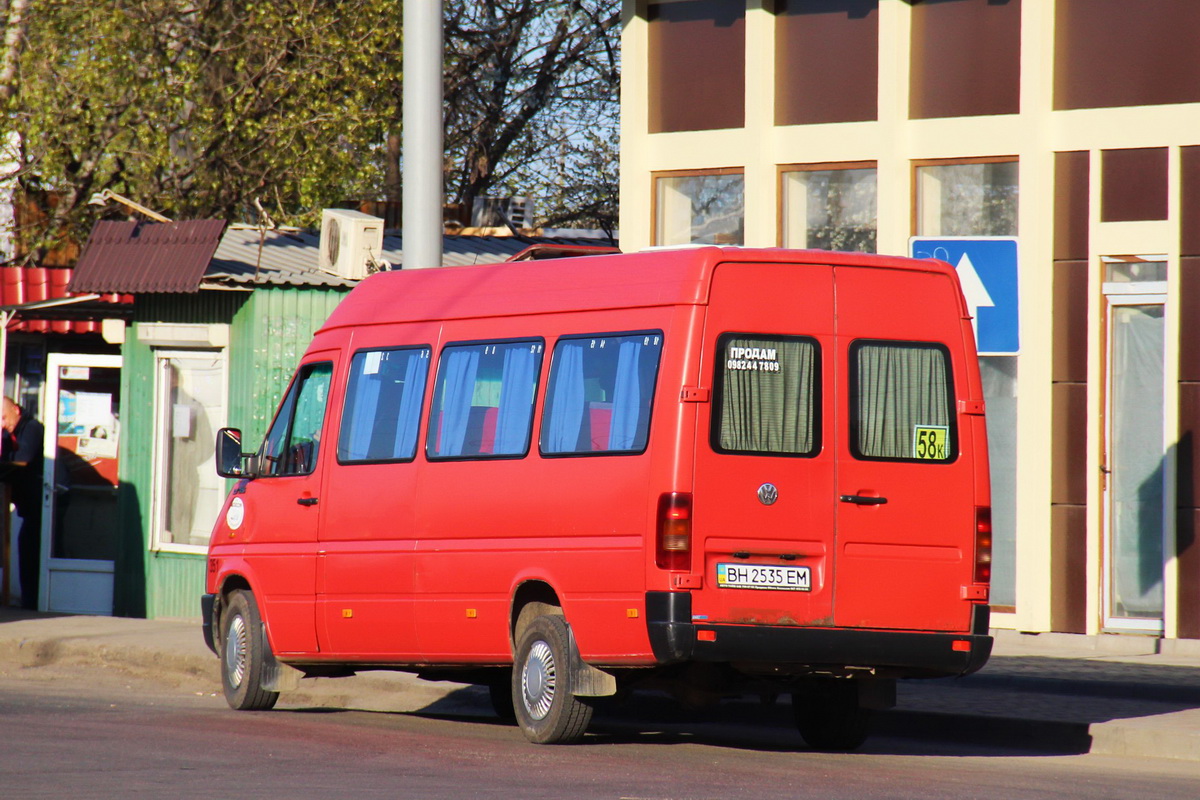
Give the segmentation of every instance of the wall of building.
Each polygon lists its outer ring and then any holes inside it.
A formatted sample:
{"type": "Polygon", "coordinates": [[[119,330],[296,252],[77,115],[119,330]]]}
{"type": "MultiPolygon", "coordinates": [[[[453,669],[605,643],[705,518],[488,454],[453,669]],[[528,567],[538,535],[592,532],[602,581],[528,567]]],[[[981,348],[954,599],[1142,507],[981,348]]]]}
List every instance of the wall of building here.
{"type": "Polygon", "coordinates": [[[241,427],[249,444],[261,439],[295,367],[314,333],[345,294],[343,290],[265,286],[252,292],[228,291],[203,291],[196,295],[150,295],[137,297],[134,321],[127,334],[123,352],[122,408],[127,409],[122,445],[120,500],[122,544],[115,567],[115,613],[126,616],[167,617],[196,617],[199,612],[199,597],[204,588],[204,556],[197,548],[162,548],[152,541],[154,507],[152,493],[155,464],[155,348],[139,339],[139,329],[151,323],[178,323],[184,325],[218,326],[228,328],[227,365],[228,402],[225,413],[228,426],[241,427]],[[145,409],[147,413],[134,413],[132,409],[145,409]]]}
{"type": "Polygon", "coordinates": [[[744,176],[742,244],[769,247],[785,242],[784,172],[795,167],[867,165],[876,167],[876,251],[903,255],[918,228],[917,167],[952,160],[1016,160],[1018,176],[1020,347],[1012,447],[1016,450],[1014,604],[996,610],[995,623],[1022,630],[1097,633],[1106,627],[1105,497],[1108,315],[1104,257],[1152,255],[1166,260],[1163,373],[1165,533],[1161,582],[1165,599],[1161,632],[1167,636],[1200,636],[1200,545],[1194,544],[1200,481],[1192,464],[1191,434],[1200,424],[1200,360],[1195,351],[1199,308],[1200,178],[1195,146],[1200,144],[1200,57],[1188,37],[1200,24],[1200,5],[1182,0],[1130,5],[1116,0],[938,0],[674,0],[664,3],[628,0],[624,4],[622,108],[621,247],[629,251],[665,242],[656,239],[656,180],[712,170],[744,176]],[[692,70],[688,86],[673,67],[685,25],[698,35],[705,64],[692,70]],[[689,108],[682,118],[667,108],[682,102],[689,108]]]}

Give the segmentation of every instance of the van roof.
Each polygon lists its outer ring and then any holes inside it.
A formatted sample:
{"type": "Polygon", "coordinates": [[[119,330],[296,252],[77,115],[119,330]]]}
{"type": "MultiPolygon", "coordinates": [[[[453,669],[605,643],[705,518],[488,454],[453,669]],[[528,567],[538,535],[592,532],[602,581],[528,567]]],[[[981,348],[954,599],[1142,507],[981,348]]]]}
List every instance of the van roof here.
{"type": "Polygon", "coordinates": [[[707,246],[692,248],[649,250],[633,253],[504,263],[474,267],[451,267],[383,272],[367,277],[339,304],[321,330],[357,325],[551,313],[566,309],[579,311],[706,303],[713,269],[722,262],[755,262],[860,266],[954,273],[953,268],[941,261],[842,252],[707,246]]]}

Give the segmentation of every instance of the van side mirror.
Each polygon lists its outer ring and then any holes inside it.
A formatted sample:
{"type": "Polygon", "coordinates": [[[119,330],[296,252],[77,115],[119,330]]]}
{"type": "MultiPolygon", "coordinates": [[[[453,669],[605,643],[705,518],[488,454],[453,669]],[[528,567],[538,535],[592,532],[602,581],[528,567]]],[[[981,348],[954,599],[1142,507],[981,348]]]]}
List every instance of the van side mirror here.
{"type": "Polygon", "coordinates": [[[216,443],[216,471],[221,477],[230,478],[254,478],[253,463],[247,463],[246,459],[252,458],[253,454],[246,454],[242,452],[242,435],[240,430],[235,428],[222,428],[217,432],[216,443]]]}

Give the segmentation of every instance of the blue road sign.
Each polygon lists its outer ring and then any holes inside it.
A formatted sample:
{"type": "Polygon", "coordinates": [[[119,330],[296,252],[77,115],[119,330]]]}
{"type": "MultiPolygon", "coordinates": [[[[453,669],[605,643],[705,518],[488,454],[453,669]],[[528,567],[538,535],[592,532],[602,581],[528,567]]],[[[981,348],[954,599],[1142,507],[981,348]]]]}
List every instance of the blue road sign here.
{"type": "Polygon", "coordinates": [[[1017,354],[1019,349],[1018,247],[1016,237],[912,237],[910,241],[910,255],[917,258],[936,258],[947,262],[956,268],[970,312],[974,318],[978,352],[982,354],[1017,354]]]}

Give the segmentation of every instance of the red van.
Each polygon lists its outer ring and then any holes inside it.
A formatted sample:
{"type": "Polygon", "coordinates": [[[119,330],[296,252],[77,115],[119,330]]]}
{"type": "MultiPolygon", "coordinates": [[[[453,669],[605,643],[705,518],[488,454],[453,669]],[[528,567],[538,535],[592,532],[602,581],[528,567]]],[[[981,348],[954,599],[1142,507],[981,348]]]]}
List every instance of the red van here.
{"type": "Polygon", "coordinates": [[[570,742],[583,736],[598,699],[643,686],[674,686],[690,697],[789,693],[805,742],[819,749],[852,749],[865,740],[869,710],[894,705],[896,678],[965,675],[989,658],[990,512],[983,397],[970,320],[954,270],[942,262],[842,253],[707,247],[371,275],[352,291],[313,338],[261,447],[244,454],[239,431],[225,428],[218,436],[219,473],[237,480],[211,537],[203,611],[206,639],[221,659],[226,697],[234,709],[270,709],[291,678],[387,669],[487,685],[496,704],[536,743],[570,742]]]}

